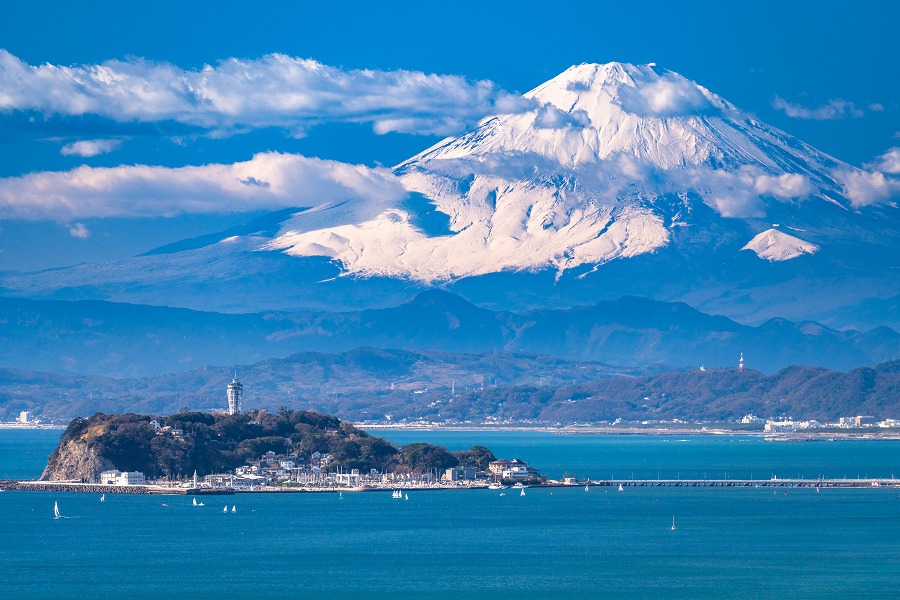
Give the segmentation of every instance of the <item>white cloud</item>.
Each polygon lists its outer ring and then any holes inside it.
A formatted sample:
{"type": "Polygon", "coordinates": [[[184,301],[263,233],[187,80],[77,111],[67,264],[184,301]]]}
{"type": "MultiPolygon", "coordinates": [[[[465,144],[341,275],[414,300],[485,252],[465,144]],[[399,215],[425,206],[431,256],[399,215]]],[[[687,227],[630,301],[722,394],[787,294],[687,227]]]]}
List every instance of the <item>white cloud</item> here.
{"type": "Polygon", "coordinates": [[[669,171],[668,176],[672,178],[674,185],[671,192],[695,191],[701,195],[707,203],[718,211],[721,216],[728,218],[759,218],[765,216],[765,205],[762,196],[770,196],[781,201],[801,200],[816,189],[806,176],[797,174],[770,175],[757,168],[745,166],[735,171],[730,171],[701,166],[681,171],[669,171]]]}
{"type": "Polygon", "coordinates": [[[91,236],[90,232],[87,228],[83,223],[76,223],[69,227],[69,234],[73,237],[81,239],[85,239],[91,236]]]}
{"type": "Polygon", "coordinates": [[[777,96],[771,105],[776,109],[783,111],[788,117],[811,120],[835,120],[849,117],[858,118],[864,115],[863,111],[856,107],[854,103],[840,99],[834,99],[830,100],[825,104],[816,108],[810,108],[797,104],[791,103],[777,96]]]}
{"type": "Polygon", "coordinates": [[[63,155],[68,156],[72,155],[84,157],[91,157],[111,152],[121,145],[121,140],[115,139],[97,139],[93,140],[82,140],[70,143],[62,147],[60,151],[63,155]]]}
{"type": "Polygon", "coordinates": [[[548,103],[544,105],[537,111],[534,126],[539,129],[564,129],[569,127],[584,128],[590,124],[590,119],[587,113],[583,110],[575,110],[570,113],[562,110],[548,103]]]}
{"type": "Polygon", "coordinates": [[[109,168],[80,167],[66,172],[40,172],[0,180],[0,211],[11,218],[66,221],[95,217],[140,217],[169,216],[188,213],[220,213],[299,206],[315,206],[327,202],[362,201],[375,207],[403,199],[407,193],[390,171],[290,154],[262,153],[245,162],[174,168],[140,165],[109,168]]]}
{"type": "Polygon", "coordinates": [[[619,91],[622,108],[628,112],[638,115],[664,117],[680,115],[704,113],[715,108],[711,101],[709,92],[701,86],[679,75],[672,73],[666,73],[654,81],[645,83],[638,87],[622,86],[619,91]]]}
{"type": "Polygon", "coordinates": [[[195,70],[185,70],[173,65],[140,59],[112,60],[99,64],[67,67],[49,64],[30,66],[5,50],[0,50],[0,111],[32,110],[47,114],[76,115],[94,114],[120,122],[149,122],[170,121],[198,127],[223,135],[246,128],[281,127],[300,137],[316,123],[329,121],[371,123],[378,133],[394,131],[419,134],[456,134],[486,115],[497,112],[518,112],[534,106],[519,96],[503,91],[490,81],[469,81],[460,76],[427,74],[414,71],[345,70],[309,60],[274,53],[255,60],[230,59],[195,70]]]}
{"type": "Polygon", "coordinates": [[[883,104],[879,103],[871,103],[868,105],[868,109],[875,112],[884,112],[884,108],[883,104]]]}
{"type": "Polygon", "coordinates": [[[879,172],[891,174],[900,174],[900,147],[892,147],[883,154],[874,162],[866,165],[867,167],[879,172]]]}
{"type": "Polygon", "coordinates": [[[788,199],[804,197],[813,192],[814,187],[810,181],[806,176],[798,174],[784,174],[777,176],[763,175],[754,176],[753,184],[755,191],[760,194],[773,196],[780,199],[788,199]]]}
{"type": "Polygon", "coordinates": [[[885,175],[879,172],[871,172],[854,169],[840,169],[832,173],[835,178],[842,186],[845,197],[849,199],[854,207],[860,207],[889,202],[895,199],[900,192],[900,180],[885,175]]]}

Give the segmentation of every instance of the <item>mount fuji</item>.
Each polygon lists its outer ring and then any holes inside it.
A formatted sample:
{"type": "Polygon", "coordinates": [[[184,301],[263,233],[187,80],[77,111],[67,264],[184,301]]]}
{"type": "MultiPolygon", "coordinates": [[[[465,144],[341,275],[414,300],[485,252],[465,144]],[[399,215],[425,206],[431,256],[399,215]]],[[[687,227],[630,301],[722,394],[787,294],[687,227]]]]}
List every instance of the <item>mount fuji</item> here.
{"type": "Polygon", "coordinates": [[[376,204],[356,199],[282,211],[239,228],[165,247],[131,259],[36,272],[0,274],[4,294],[37,298],[85,298],[229,311],[372,308],[397,304],[423,289],[441,287],[490,308],[505,310],[577,305],[633,295],[678,302],[753,324],[775,316],[796,319],[831,318],[830,326],[897,326],[895,311],[867,312],[867,323],[849,323],[838,318],[862,303],[894,306],[899,291],[900,209],[894,202],[879,202],[858,185],[873,175],[829,156],[764,123],[696,83],[654,65],[606,64],[576,65],[524,95],[511,112],[487,116],[468,134],[446,139],[392,169],[409,194],[401,201],[376,204]]]}

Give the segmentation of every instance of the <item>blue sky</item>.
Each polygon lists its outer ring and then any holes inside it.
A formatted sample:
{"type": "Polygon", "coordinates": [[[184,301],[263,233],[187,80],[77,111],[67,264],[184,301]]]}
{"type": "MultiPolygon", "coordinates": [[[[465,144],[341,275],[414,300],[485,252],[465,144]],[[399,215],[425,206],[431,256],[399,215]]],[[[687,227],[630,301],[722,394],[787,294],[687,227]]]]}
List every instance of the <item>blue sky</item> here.
{"type": "MultiPolygon", "coordinates": [[[[22,176],[90,168],[141,165],[175,168],[220,164],[232,170],[263,152],[304,156],[299,168],[324,186],[337,185],[329,173],[337,162],[366,165],[377,170],[352,176],[378,181],[378,165],[391,166],[453,132],[579,62],[654,62],[694,80],[769,123],[852,165],[865,166],[900,143],[900,70],[896,67],[900,2],[573,2],[557,6],[537,2],[483,3],[359,2],[339,6],[296,2],[213,3],[21,2],[5,7],[0,26],[0,48],[6,52],[4,90],[0,90],[0,176],[13,192],[28,188],[22,176]],[[114,60],[115,70],[162,88],[211,65],[217,74],[213,85],[229,86],[251,74],[275,79],[274,91],[288,86],[299,105],[261,107],[269,93],[257,82],[210,108],[180,98],[131,100],[88,95],[76,103],[57,68],[70,67],[85,77],[114,60]],[[21,84],[8,73],[48,65],[30,84],[21,84]],[[279,80],[284,64],[294,70],[279,80]]],[[[183,215],[175,203],[166,210],[129,210],[138,200],[127,197],[116,205],[107,197],[80,211],[0,206],[0,269],[32,269],[130,255],[168,242],[240,223],[263,209],[231,204],[183,215]]],[[[261,193],[246,179],[245,196],[261,193]]],[[[66,185],[57,176],[48,185],[66,185]]],[[[160,170],[132,175],[153,176],[160,170]]]]}

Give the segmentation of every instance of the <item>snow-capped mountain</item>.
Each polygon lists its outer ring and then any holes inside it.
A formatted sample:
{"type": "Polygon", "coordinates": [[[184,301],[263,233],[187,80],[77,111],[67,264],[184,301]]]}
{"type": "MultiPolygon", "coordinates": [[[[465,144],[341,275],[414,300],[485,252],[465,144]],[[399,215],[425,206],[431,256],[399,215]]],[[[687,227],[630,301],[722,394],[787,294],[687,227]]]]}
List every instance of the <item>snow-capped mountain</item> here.
{"type": "MultiPolygon", "coordinates": [[[[407,199],[374,203],[354,199],[272,214],[269,221],[174,245],[132,259],[32,273],[0,273],[0,287],[9,296],[88,298],[236,312],[314,308],[353,309],[395,305],[421,290],[438,285],[491,308],[512,309],[587,304],[631,294],[667,301],[682,301],[701,310],[755,324],[776,316],[800,320],[847,313],[847,307],[900,295],[900,207],[874,203],[859,188],[869,174],[833,158],[764,123],[684,76],[654,66],[613,63],[576,65],[528,93],[508,113],[486,116],[473,131],[441,142],[393,168],[395,177],[410,191],[407,199]]],[[[884,319],[873,317],[865,323],[897,326],[896,316],[884,319]]]]}
{"type": "MultiPolygon", "coordinates": [[[[699,207],[710,207],[713,219],[751,221],[794,207],[791,226],[806,225],[801,213],[818,211],[824,203],[843,210],[852,208],[836,178],[856,170],[759,121],[692,81],[655,67],[611,63],[576,65],[525,95],[531,110],[486,117],[475,130],[457,138],[447,139],[394,168],[408,190],[429,200],[446,219],[443,231],[427,231],[415,222],[415,213],[404,206],[384,207],[378,214],[364,216],[348,206],[322,206],[294,216],[266,248],[298,256],[326,256],[338,260],[349,273],[392,276],[431,282],[504,271],[549,268],[559,271],[652,253],[670,244],[680,227],[703,227],[695,215],[699,207]]],[[[767,237],[803,251],[771,251],[772,243],[760,245],[753,230],[740,245],[767,260],[787,260],[818,251],[819,245],[796,235],[777,232],[767,237]]]]}

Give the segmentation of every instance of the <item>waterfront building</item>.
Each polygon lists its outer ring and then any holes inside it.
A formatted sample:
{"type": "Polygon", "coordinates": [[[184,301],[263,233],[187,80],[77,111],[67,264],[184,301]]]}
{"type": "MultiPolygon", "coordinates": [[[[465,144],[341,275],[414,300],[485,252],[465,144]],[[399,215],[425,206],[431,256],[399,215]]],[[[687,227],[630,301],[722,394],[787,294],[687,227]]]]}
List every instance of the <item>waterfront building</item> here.
{"type": "Polygon", "coordinates": [[[746,424],[761,425],[766,423],[766,420],[758,417],[752,414],[748,414],[742,418],[741,423],[746,424]]]}
{"type": "Polygon", "coordinates": [[[876,425],[876,420],[874,416],[864,416],[860,415],[855,417],[855,423],[854,423],[856,427],[863,427],[872,426],[876,425]]]}
{"type": "Polygon", "coordinates": [[[446,470],[442,478],[444,481],[468,481],[475,480],[476,476],[476,471],[474,467],[465,465],[459,465],[446,470]]]}
{"type": "Polygon", "coordinates": [[[130,472],[123,472],[115,470],[101,472],[100,479],[100,485],[115,485],[119,486],[140,485],[144,485],[145,481],[145,477],[143,473],[138,471],[130,472]]]}
{"type": "Polygon", "coordinates": [[[517,459],[511,461],[502,459],[489,463],[489,472],[496,475],[500,475],[503,479],[525,478],[529,477],[533,472],[526,463],[517,459]]]}
{"type": "Polygon", "coordinates": [[[228,413],[230,415],[240,414],[241,410],[243,391],[243,385],[238,381],[235,373],[233,380],[228,384],[227,389],[228,413]]]}
{"type": "Polygon", "coordinates": [[[17,420],[20,424],[25,424],[29,423],[31,419],[29,411],[21,411],[17,420]]]}

